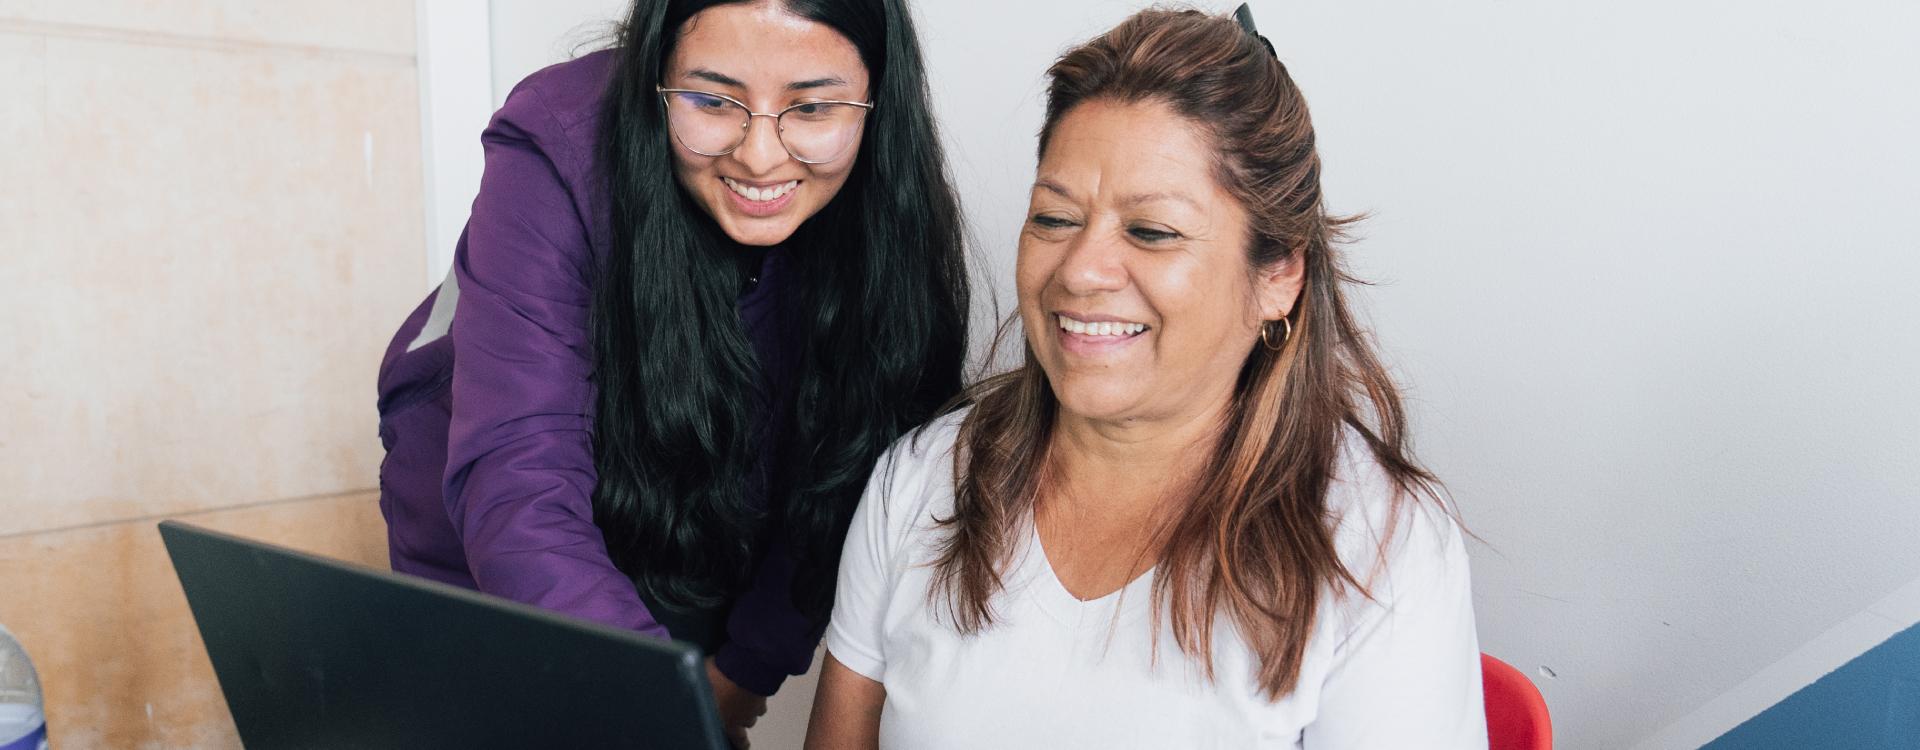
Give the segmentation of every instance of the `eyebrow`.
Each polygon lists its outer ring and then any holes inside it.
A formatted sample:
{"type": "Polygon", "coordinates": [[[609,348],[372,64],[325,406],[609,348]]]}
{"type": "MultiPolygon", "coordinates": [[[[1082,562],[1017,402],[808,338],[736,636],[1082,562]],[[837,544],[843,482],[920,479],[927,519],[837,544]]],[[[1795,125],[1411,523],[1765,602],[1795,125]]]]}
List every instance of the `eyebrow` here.
{"type": "Polygon", "coordinates": [[[730,87],[744,88],[745,84],[739,80],[718,72],[702,68],[695,68],[687,73],[688,77],[700,79],[730,87]]]}
{"type": "Polygon", "coordinates": [[[1199,202],[1180,192],[1157,192],[1128,195],[1120,201],[1120,205],[1127,207],[1133,207],[1149,203],[1166,201],[1184,203],[1196,209],[1201,209],[1199,202]]]}
{"type": "Polygon", "coordinates": [[[1075,196],[1069,190],[1058,184],[1045,179],[1040,179],[1035,182],[1033,186],[1036,189],[1042,189],[1056,194],[1070,201],[1075,200],[1075,196]]]}
{"type": "MultiPolygon", "coordinates": [[[[746,83],[727,75],[706,68],[695,68],[687,73],[688,77],[699,79],[729,87],[746,88],[746,83]]],[[[848,85],[843,78],[836,76],[818,78],[791,82],[783,86],[786,91],[798,91],[810,89],[848,85]]]]}
{"type": "MultiPolygon", "coordinates": [[[[1119,200],[1119,205],[1123,207],[1134,207],[1152,202],[1168,201],[1184,203],[1196,209],[1203,208],[1199,202],[1180,192],[1155,192],[1128,195],[1119,200]]],[[[1041,179],[1034,182],[1034,187],[1054,193],[1070,201],[1077,200],[1076,196],[1063,186],[1046,179],[1041,179]]]]}
{"type": "Polygon", "coordinates": [[[835,76],[786,83],[785,89],[789,91],[796,91],[817,88],[848,85],[845,79],[835,76]]]}

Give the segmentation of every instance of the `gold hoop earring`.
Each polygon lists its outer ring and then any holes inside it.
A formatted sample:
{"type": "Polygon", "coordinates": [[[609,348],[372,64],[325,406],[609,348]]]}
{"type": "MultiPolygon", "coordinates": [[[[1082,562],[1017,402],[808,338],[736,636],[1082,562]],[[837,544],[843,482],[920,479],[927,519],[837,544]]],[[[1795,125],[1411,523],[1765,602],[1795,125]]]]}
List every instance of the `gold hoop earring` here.
{"type": "Polygon", "coordinates": [[[1273,321],[1269,321],[1261,326],[1261,340],[1264,346],[1270,351],[1277,352],[1283,350],[1292,334],[1292,326],[1289,318],[1283,317],[1277,321],[1284,325],[1283,334],[1277,346],[1271,340],[1270,334],[1273,321]]]}

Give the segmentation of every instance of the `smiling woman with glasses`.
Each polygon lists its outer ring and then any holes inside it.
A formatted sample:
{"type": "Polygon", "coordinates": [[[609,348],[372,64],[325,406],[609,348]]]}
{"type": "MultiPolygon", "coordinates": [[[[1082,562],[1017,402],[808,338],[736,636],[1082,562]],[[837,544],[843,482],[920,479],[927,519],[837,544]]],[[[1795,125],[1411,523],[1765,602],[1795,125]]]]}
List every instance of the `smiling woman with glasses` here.
{"type": "Polygon", "coordinates": [[[864,481],[886,445],[959,391],[968,299],[957,208],[930,115],[921,56],[903,0],[637,0],[613,47],[540,71],[518,85],[482,136],[487,169],[449,279],[401,326],[380,369],[383,504],[393,568],[620,627],[701,644],[722,717],[737,745],[786,676],[805,673],[826,622],[843,536],[864,481]]]}

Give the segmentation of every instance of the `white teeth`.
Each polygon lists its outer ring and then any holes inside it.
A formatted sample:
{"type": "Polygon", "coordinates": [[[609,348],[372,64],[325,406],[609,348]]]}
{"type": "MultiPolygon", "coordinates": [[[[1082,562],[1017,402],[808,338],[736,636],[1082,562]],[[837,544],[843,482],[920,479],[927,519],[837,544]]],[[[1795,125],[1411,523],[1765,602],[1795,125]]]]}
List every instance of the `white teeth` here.
{"type": "Polygon", "coordinates": [[[1091,336],[1129,336],[1143,332],[1148,327],[1144,324],[1136,323],[1097,322],[1093,323],[1079,321],[1063,315],[1057,315],[1058,326],[1063,330],[1073,333],[1091,336]]]}
{"type": "Polygon", "coordinates": [[[768,188],[761,188],[744,185],[730,178],[723,178],[723,182],[734,192],[752,201],[759,202],[769,201],[782,197],[797,186],[798,181],[791,181],[768,188]]]}

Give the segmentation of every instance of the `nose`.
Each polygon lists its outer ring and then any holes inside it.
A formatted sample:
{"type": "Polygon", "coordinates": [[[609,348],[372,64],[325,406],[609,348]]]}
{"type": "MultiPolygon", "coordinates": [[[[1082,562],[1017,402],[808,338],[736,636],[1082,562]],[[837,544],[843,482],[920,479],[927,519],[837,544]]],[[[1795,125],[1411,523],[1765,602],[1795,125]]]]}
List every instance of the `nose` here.
{"type": "Polygon", "coordinates": [[[750,118],[744,141],[730,154],[755,176],[768,174],[791,158],[780,139],[778,122],[775,117],[755,115],[750,118]]]}
{"type": "Polygon", "coordinates": [[[1124,289],[1129,281],[1124,262],[1125,243],[1111,232],[1081,231],[1068,245],[1065,256],[1056,272],[1056,279],[1066,291],[1075,296],[1087,296],[1124,289]]]}

